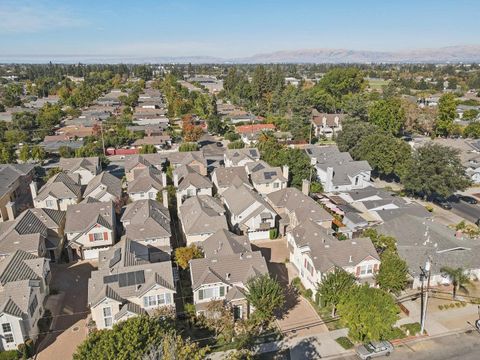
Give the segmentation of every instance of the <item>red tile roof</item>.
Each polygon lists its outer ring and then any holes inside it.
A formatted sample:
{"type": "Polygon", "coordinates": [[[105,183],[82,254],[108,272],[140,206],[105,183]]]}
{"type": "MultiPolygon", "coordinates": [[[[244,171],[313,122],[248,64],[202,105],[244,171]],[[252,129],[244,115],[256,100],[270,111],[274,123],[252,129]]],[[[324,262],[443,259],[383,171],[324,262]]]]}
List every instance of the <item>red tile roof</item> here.
{"type": "Polygon", "coordinates": [[[243,134],[254,133],[264,131],[275,131],[276,129],[274,125],[272,124],[253,124],[251,125],[246,125],[238,126],[237,125],[236,130],[239,134],[243,134]]]}

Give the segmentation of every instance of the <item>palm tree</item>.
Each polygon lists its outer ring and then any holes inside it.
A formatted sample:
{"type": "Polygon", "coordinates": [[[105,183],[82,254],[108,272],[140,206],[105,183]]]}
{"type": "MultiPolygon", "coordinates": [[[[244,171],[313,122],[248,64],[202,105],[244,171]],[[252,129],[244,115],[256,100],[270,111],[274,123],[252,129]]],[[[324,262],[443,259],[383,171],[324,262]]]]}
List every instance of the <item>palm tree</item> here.
{"type": "Polygon", "coordinates": [[[453,288],[453,300],[454,298],[455,300],[456,296],[457,289],[462,288],[466,291],[465,285],[471,282],[470,281],[469,277],[465,274],[465,270],[462,268],[460,268],[442,267],[440,270],[445,276],[449,277],[452,282],[453,288]]]}

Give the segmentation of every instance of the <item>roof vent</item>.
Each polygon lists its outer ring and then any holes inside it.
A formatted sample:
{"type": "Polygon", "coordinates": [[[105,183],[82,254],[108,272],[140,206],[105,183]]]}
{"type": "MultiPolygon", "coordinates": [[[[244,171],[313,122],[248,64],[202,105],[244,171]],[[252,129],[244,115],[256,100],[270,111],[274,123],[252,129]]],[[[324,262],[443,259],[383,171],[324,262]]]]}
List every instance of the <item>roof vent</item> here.
{"type": "Polygon", "coordinates": [[[358,243],[356,241],[352,241],[351,243],[352,245],[356,245],[358,243]]]}
{"type": "Polygon", "coordinates": [[[325,248],[329,248],[331,246],[329,244],[325,244],[325,248]]]}
{"type": "Polygon", "coordinates": [[[349,263],[352,263],[353,259],[352,261],[352,257],[350,254],[349,259],[349,263]]]}
{"type": "Polygon", "coordinates": [[[226,280],[230,280],[231,273],[230,275],[230,273],[226,273],[226,278],[225,276],[226,280]]]}

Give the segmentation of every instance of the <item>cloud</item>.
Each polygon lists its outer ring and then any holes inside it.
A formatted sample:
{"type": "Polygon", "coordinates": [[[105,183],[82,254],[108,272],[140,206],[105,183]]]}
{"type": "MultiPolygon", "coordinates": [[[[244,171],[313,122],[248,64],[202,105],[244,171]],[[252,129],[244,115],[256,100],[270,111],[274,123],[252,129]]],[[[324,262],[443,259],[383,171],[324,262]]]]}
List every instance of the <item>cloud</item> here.
{"type": "Polygon", "coordinates": [[[44,2],[39,1],[33,2],[23,2],[17,1],[15,2],[0,2],[0,33],[32,33],[61,28],[71,28],[84,26],[88,23],[80,18],[76,17],[69,11],[65,8],[54,6],[49,6],[44,2]]]}

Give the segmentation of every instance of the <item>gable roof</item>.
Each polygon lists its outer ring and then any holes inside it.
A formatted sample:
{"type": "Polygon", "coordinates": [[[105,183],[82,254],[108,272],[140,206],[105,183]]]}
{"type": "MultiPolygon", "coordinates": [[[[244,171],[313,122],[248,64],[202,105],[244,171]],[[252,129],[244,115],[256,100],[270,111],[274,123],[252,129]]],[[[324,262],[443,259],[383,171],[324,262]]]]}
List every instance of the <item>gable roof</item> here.
{"type": "Polygon", "coordinates": [[[172,234],[171,230],[169,210],[155,200],[147,199],[133,202],[128,204],[120,221],[124,224],[126,232],[126,238],[132,240],[143,240],[160,237],[170,237],[172,234]]]}
{"type": "Polygon", "coordinates": [[[148,167],[143,169],[135,171],[135,177],[133,181],[129,182],[127,190],[129,194],[134,193],[141,192],[145,192],[153,188],[159,191],[161,191],[163,188],[162,172],[157,169],[153,167],[148,167]]]}
{"type": "Polygon", "coordinates": [[[244,184],[250,187],[250,184],[247,173],[244,166],[238,166],[236,167],[219,167],[214,170],[212,175],[212,179],[214,174],[219,188],[223,188],[232,185],[241,186],[239,185],[244,184]]]}
{"type": "Polygon", "coordinates": [[[209,179],[201,175],[194,170],[191,166],[187,165],[181,165],[172,172],[178,176],[179,180],[178,190],[182,191],[187,189],[188,187],[192,186],[198,189],[208,188],[212,188],[214,186],[209,179]]]}
{"type": "Polygon", "coordinates": [[[99,157],[85,157],[83,158],[61,158],[59,163],[59,167],[63,169],[64,171],[69,172],[73,172],[79,169],[85,169],[95,174],[100,163],[99,157]]]}
{"type": "Polygon", "coordinates": [[[257,184],[268,184],[278,180],[282,182],[286,182],[288,180],[283,175],[282,169],[279,167],[269,167],[271,166],[254,171],[255,168],[252,169],[251,177],[252,183],[257,184]]]}
{"type": "MultiPolygon", "coordinates": [[[[273,213],[276,213],[267,202],[257,193],[244,185],[237,186],[231,186],[222,194],[224,201],[231,212],[236,215],[240,214],[249,207],[254,204],[257,203],[259,207],[262,211],[267,210],[273,213]]],[[[242,219],[245,221],[247,219],[242,219]]]]}
{"type": "Polygon", "coordinates": [[[102,191],[96,195],[96,198],[101,198],[107,193],[117,198],[121,198],[122,192],[122,187],[121,180],[116,177],[108,172],[104,171],[97,175],[88,183],[86,188],[84,192],[84,197],[87,198],[92,192],[98,188],[102,191]]]}
{"type": "Polygon", "coordinates": [[[179,216],[186,234],[188,235],[212,233],[220,229],[227,229],[228,225],[224,215],[225,210],[219,200],[207,195],[199,195],[197,196],[188,198],[180,207],[179,212],[179,216]]]}
{"type": "Polygon", "coordinates": [[[252,251],[250,243],[246,236],[242,236],[232,233],[226,229],[219,229],[205,240],[201,244],[204,254],[206,258],[220,256],[244,253],[252,251]]]}
{"type": "Polygon", "coordinates": [[[0,164],[0,196],[4,195],[8,192],[16,189],[12,189],[12,185],[21,177],[26,175],[33,171],[35,165],[23,164],[0,164]]]}
{"type": "Polygon", "coordinates": [[[153,154],[143,154],[129,155],[125,157],[125,172],[129,172],[138,165],[141,164],[147,167],[153,166],[154,167],[159,167],[163,166],[166,162],[166,155],[158,153],[153,154]]]}
{"type": "Polygon", "coordinates": [[[115,221],[112,201],[106,202],[89,202],[71,205],[67,208],[66,216],[65,233],[84,233],[90,230],[94,225],[99,224],[110,230],[115,226],[115,221]]]}
{"type": "Polygon", "coordinates": [[[48,196],[52,196],[57,199],[64,199],[79,198],[81,195],[81,185],[77,183],[74,179],[65,173],[64,172],[60,172],[49,179],[43,187],[39,191],[37,197],[33,200],[40,201],[45,200],[48,196]]]}
{"type": "Polygon", "coordinates": [[[225,159],[231,161],[234,166],[236,166],[243,160],[256,161],[260,159],[260,154],[257,148],[245,148],[241,149],[227,149],[225,153],[225,159]]]}

